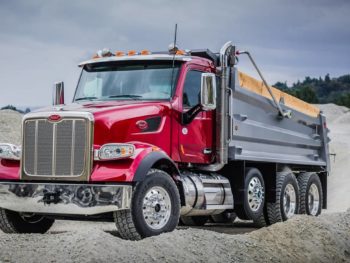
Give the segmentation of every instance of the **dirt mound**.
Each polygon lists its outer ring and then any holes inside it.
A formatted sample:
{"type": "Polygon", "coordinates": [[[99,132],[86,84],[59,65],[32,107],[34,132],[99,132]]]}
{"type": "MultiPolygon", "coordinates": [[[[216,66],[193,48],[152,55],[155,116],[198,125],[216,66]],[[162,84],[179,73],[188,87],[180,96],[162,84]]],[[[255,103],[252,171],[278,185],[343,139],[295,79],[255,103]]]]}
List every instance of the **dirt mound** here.
{"type": "Polygon", "coordinates": [[[317,105],[324,114],[326,115],[328,124],[329,123],[332,123],[345,114],[350,113],[350,109],[346,107],[333,104],[320,104],[322,105],[317,105]]]}
{"type": "Polygon", "coordinates": [[[335,156],[331,157],[331,173],[328,179],[328,212],[343,211],[350,207],[350,195],[348,194],[350,187],[350,175],[349,171],[350,165],[350,109],[346,107],[340,106],[333,104],[326,104],[324,105],[318,105],[325,115],[327,119],[328,127],[330,130],[329,136],[331,140],[330,145],[330,153],[335,154],[335,156]]]}
{"type": "Polygon", "coordinates": [[[268,228],[264,228],[248,234],[240,235],[232,235],[222,234],[210,231],[194,229],[180,230],[136,242],[123,240],[118,237],[113,224],[66,222],[58,222],[48,234],[40,235],[7,235],[0,232],[0,262],[115,262],[251,262],[350,262],[350,212],[337,214],[328,214],[316,218],[305,216],[298,216],[287,222],[276,224],[268,228]]]}
{"type": "Polygon", "coordinates": [[[21,136],[21,127],[22,115],[19,113],[15,111],[9,110],[1,110],[0,113],[0,142],[5,143],[7,143],[20,144],[21,136]]]}

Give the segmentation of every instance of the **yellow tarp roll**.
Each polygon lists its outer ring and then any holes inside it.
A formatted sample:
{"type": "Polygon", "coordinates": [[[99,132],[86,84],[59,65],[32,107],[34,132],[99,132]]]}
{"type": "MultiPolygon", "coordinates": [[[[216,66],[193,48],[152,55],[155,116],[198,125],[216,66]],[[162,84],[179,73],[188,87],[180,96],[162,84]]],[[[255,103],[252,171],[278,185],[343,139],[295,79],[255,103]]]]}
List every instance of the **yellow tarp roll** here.
{"type": "MultiPolygon", "coordinates": [[[[285,105],[293,109],[303,113],[312,117],[318,117],[320,110],[316,107],[308,103],[288,94],[283,92],[276,88],[270,87],[277,101],[280,101],[282,97],[285,105]]],[[[239,82],[240,86],[248,90],[258,94],[272,100],[272,98],[269,92],[265,86],[262,81],[259,81],[252,77],[244,73],[239,72],[239,82]]]]}

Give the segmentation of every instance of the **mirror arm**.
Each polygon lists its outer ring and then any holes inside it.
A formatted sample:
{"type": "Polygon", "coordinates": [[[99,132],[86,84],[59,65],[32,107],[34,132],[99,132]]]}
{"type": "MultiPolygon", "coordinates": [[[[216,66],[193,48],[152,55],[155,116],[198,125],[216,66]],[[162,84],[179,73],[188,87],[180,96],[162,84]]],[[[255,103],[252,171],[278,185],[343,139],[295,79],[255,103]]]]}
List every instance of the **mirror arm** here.
{"type": "Polygon", "coordinates": [[[182,125],[186,125],[192,122],[195,117],[202,111],[202,108],[200,104],[199,104],[195,106],[191,108],[191,109],[184,113],[181,113],[181,123],[182,125]]]}

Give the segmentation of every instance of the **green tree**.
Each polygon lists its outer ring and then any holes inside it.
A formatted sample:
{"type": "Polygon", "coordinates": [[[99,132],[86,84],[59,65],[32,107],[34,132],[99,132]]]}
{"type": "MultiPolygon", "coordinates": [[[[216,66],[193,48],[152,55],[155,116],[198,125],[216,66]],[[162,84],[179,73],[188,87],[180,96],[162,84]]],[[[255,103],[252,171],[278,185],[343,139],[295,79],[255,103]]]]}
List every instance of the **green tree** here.
{"type": "Polygon", "coordinates": [[[335,103],[339,105],[349,107],[350,109],[350,91],[349,93],[343,94],[339,96],[335,99],[335,103]]]}
{"type": "Polygon", "coordinates": [[[309,86],[305,86],[297,90],[295,95],[299,98],[307,102],[312,103],[318,103],[319,101],[316,94],[315,90],[311,87],[309,86]]]}

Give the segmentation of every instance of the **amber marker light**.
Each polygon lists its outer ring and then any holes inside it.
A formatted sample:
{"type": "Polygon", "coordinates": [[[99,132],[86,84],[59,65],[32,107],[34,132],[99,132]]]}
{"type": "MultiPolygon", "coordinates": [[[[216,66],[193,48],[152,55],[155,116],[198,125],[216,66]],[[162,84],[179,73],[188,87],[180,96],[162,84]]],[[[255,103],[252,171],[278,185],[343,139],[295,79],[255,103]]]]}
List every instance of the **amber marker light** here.
{"type": "Polygon", "coordinates": [[[125,56],[125,53],[122,51],[116,51],[115,54],[115,56],[119,57],[124,56],[125,56]]]}
{"type": "Polygon", "coordinates": [[[139,53],[142,55],[149,55],[152,53],[148,50],[143,50],[139,53]]]}
{"type": "Polygon", "coordinates": [[[132,56],[137,55],[137,52],[135,50],[131,50],[129,51],[128,52],[128,56],[132,56]]]}
{"type": "Polygon", "coordinates": [[[187,53],[183,50],[178,50],[176,53],[176,55],[184,55],[187,53]]]}

